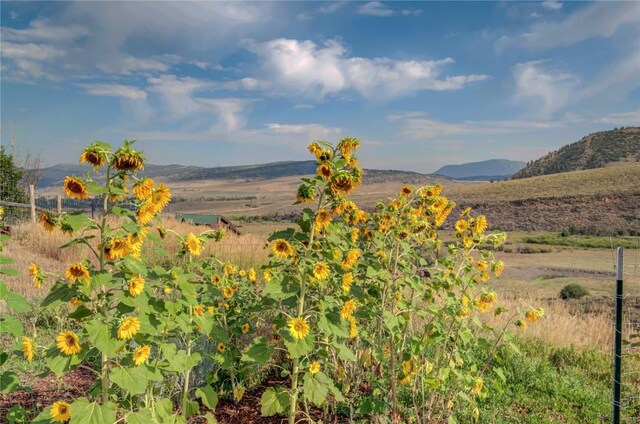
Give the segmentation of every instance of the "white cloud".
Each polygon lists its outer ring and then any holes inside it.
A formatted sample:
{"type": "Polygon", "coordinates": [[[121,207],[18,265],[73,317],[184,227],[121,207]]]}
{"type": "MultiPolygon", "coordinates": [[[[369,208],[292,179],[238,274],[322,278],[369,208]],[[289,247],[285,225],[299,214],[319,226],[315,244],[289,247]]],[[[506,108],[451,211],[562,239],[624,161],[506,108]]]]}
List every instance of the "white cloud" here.
{"type": "Polygon", "coordinates": [[[640,126],[640,109],[626,112],[608,114],[596,120],[596,122],[601,123],[619,126],[640,126]]]}
{"type": "Polygon", "coordinates": [[[610,99],[626,94],[640,87],[640,55],[637,48],[632,48],[631,54],[612,64],[604,68],[591,84],[579,91],[576,95],[575,101],[579,101],[599,95],[604,95],[610,99]]]}
{"type": "Polygon", "coordinates": [[[2,44],[1,55],[7,58],[16,60],[21,59],[39,61],[49,61],[65,55],[65,52],[50,45],[45,44],[27,43],[21,44],[5,41],[2,44]]]}
{"type": "Polygon", "coordinates": [[[548,1],[543,1],[542,6],[547,9],[554,10],[558,10],[562,8],[563,7],[563,3],[559,1],[554,0],[550,0],[548,1]]]}
{"type": "Polygon", "coordinates": [[[385,4],[379,1],[372,1],[361,5],[358,9],[358,13],[361,14],[380,17],[388,17],[396,15],[411,16],[418,16],[422,14],[423,10],[421,9],[409,9],[395,10],[390,8],[385,4]]]}
{"type": "Polygon", "coordinates": [[[572,74],[555,70],[548,66],[548,62],[542,61],[532,61],[515,65],[512,69],[516,84],[516,90],[515,95],[517,99],[528,101],[534,101],[535,107],[541,109],[542,114],[547,115],[561,108],[567,104],[573,94],[575,88],[580,82],[579,78],[572,74]]]}
{"type": "Polygon", "coordinates": [[[547,49],[570,46],[592,38],[608,38],[615,34],[619,29],[628,25],[640,25],[640,15],[637,2],[597,2],[581,8],[560,21],[551,21],[535,23],[528,32],[515,36],[503,36],[496,43],[496,49],[501,50],[513,47],[520,47],[532,49],[547,49]]]}
{"type": "Polygon", "coordinates": [[[324,126],[320,124],[283,124],[271,123],[266,126],[269,131],[278,134],[304,135],[308,140],[329,139],[338,138],[343,131],[341,128],[324,126]]]}
{"type": "Polygon", "coordinates": [[[123,97],[132,100],[143,100],[147,98],[147,93],[143,90],[137,87],[115,84],[104,84],[96,83],[94,84],[78,84],[78,86],[84,89],[87,94],[98,96],[123,97]]]}
{"type": "Polygon", "coordinates": [[[440,77],[445,66],[455,62],[452,58],[426,61],[401,61],[388,58],[375,58],[349,57],[346,49],[338,40],[328,40],[322,47],[309,40],[302,41],[281,38],[264,43],[252,45],[248,48],[259,56],[264,74],[264,85],[269,86],[273,94],[290,94],[311,97],[322,97],[353,89],[364,97],[372,99],[388,99],[414,93],[420,90],[444,91],[461,89],[469,83],[486,79],[487,75],[464,75],[440,77]]]}
{"type": "Polygon", "coordinates": [[[218,98],[214,99],[206,98],[196,98],[195,101],[206,108],[213,110],[219,118],[218,126],[212,127],[212,130],[216,129],[231,132],[238,130],[244,127],[246,123],[246,120],[244,116],[245,107],[249,104],[253,102],[253,99],[225,98],[218,98]]]}
{"type": "Polygon", "coordinates": [[[75,24],[63,26],[59,26],[51,25],[48,20],[42,19],[35,19],[29,23],[29,27],[23,29],[19,29],[7,27],[3,27],[0,32],[2,36],[3,41],[24,42],[36,42],[59,43],[64,43],[74,41],[79,38],[89,35],[89,30],[84,26],[75,24]]]}
{"type": "Polygon", "coordinates": [[[344,7],[348,4],[348,1],[335,1],[337,2],[333,2],[327,3],[320,7],[316,9],[317,12],[323,14],[331,14],[335,13],[344,7]]]}

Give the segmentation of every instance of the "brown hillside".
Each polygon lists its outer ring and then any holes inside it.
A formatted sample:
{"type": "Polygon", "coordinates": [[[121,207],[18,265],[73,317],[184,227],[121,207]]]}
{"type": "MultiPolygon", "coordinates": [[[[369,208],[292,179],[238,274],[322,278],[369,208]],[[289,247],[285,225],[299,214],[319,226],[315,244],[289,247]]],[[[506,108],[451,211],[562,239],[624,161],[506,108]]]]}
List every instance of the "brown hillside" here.
{"type": "Polygon", "coordinates": [[[587,136],[575,143],[569,144],[534,161],[518,172],[511,179],[528,178],[528,177],[604,167],[621,162],[640,162],[640,127],[629,127],[594,133],[587,136]]]}

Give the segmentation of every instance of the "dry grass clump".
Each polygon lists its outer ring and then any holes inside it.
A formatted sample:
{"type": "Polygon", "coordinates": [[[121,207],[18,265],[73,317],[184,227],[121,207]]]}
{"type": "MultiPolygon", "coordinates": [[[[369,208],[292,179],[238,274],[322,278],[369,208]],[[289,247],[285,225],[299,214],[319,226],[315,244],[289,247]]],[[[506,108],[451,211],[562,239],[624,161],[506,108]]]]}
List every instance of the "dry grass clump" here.
{"type": "MultiPolygon", "coordinates": [[[[69,264],[87,259],[95,263],[96,259],[87,246],[77,245],[63,249],[59,247],[71,240],[70,236],[64,234],[57,228],[50,234],[38,223],[28,222],[12,227],[13,234],[4,248],[4,255],[15,261],[10,267],[20,272],[19,276],[4,278],[9,289],[30,298],[37,300],[43,297],[49,290],[55,279],[51,276],[40,290],[34,286],[27,271],[29,264],[34,263],[48,273],[62,275],[69,264]]],[[[268,252],[264,248],[266,239],[252,235],[244,235],[236,236],[229,233],[221,242],[207,241],[203,254],[215,254],[225,261],[232,261],[242,267],[257,266],[267,261],[268,252]]],[[[170,217],[162,216],[158,225],[182,235],[192,232],[197,234],[207,231],[208,227],[179,222],[170,217]]],[[[170,232],[162,243],[171,257],[176,257],[180,249],[180,243],[176,235],[170,232]]],[[[158,259],[153,249],[154,241],[147,241],[143,251],[151,264],[158,259]]],[[[91,239],[94,249],[98,239],[91,239]]]]}

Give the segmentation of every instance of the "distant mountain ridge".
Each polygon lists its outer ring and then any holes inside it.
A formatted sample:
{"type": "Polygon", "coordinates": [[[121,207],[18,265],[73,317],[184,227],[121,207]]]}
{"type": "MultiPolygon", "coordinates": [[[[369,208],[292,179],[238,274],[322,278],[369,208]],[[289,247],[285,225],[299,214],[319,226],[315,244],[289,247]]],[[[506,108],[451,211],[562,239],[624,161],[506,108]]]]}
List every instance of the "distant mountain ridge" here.
{"type": "Polygon", "coordinates": [[[456,165],[447,165],[437,170],[434,174],[448,177],[460,180],[477,181],[502,180],[510,177],[526,166],[525,162],[502,159],[492,159],[484,161],[467,163],[456,165]]]}
{"type": "MultiPolygon", "coordinates": [[[[308,175],[315,174],[317,166],[315,161],[285,161],[262,164],[224,167],[208,167],[173,165],[160,165],[146,164],[144,170],[138,173],[142,176],[146,176],[168,182],[203,180],[265,180],[283,177],[308,175]]],[[[88,165],[77,164],[60,164],[41,169],[41,178],[38,184],[39,188],[61,185],[66,175],[72,175],[83,176],[91,169],[88,165]]],[[[434,178],[430,175],[409,171],[364,169],[366,184],[389,181],[400,181],[404,183],[422,183],[434,178]]]]}
{"type": "Polygon", "coordinates": [[[640,127],[629,127],[593,133],[588,135],[577,142],[567,145],[532,162],[512,176],[513,179],[525,178],[535,176],[589,169],[600,168],[619,162],[640,162],[640,127]]]}

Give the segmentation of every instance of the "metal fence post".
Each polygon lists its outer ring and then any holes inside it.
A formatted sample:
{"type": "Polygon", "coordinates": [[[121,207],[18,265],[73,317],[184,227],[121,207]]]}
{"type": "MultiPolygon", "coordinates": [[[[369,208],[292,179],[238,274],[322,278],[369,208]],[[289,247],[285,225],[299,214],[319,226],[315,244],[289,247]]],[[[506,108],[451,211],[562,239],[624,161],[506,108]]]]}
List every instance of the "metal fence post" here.
{"type": "Polygon", "coordinates": [[[615,314],[614,352],[614,372],[613,385],[612,424],[620,424],[620,410],[621,380],[622,339],[622,325],[623,303],[623,247],[617,247],[617,266],[615,314]]]}

